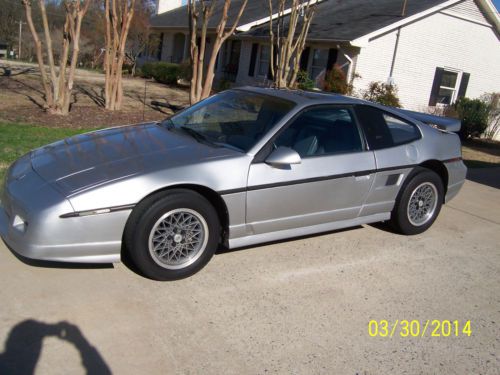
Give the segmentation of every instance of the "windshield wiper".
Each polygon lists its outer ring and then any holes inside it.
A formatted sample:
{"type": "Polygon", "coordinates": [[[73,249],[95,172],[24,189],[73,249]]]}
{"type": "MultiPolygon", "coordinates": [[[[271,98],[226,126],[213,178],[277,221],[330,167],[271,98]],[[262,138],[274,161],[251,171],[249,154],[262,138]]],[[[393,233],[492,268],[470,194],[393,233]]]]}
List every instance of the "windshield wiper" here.
{"type": "Polygon", "coordinates": [[[160,125],[164,126],[169,130],[173,129],[175,126],[173,122],[170,118],[168,118],[159,123],[161,124],[160,125]]]}
{"type": "Polygon", "coordinates": [[[221,146],[219,146],[213,142],[207,137],[201,133],[189,127],[185,126],[181,126],[179,129],[183,130],[185,132],[201,143],[207,143],[213,146],[219,147],[221,146]]]}

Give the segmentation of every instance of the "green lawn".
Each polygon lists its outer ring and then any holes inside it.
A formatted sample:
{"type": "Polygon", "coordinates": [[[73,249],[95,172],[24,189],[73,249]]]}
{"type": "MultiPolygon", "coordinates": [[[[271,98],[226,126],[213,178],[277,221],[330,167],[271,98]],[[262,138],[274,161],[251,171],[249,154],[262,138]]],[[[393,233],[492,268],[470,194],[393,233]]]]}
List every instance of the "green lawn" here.
{"type": "Polygon", "coordinates": [[[55,141],[64,138],[77,134],[87,132],[92,129],[81,129],[53,128],[31,125],[7,123],[0,122],[0,181],[2,181],[6,170],[11,163],[24,154],[33,149],[38,147],[55,141]]]}

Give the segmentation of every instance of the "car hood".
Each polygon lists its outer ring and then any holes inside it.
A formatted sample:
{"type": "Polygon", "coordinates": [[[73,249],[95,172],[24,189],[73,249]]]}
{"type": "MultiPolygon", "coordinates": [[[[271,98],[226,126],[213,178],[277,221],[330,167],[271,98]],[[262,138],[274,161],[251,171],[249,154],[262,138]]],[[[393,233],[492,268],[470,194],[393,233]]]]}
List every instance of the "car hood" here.
{"type": "Polygon", "coordinates": [[[200,143],[189,136],[176,131],[171,131],[156,123],[148,123],[107,129],[74,136],[34,150],[31,154],[31,163],[34,170],[46,181],[52,183],[64,194],[70,195],[96,185],[158,170],[230,156],[238,153],[230,149],[213,147],[200,143]]]}

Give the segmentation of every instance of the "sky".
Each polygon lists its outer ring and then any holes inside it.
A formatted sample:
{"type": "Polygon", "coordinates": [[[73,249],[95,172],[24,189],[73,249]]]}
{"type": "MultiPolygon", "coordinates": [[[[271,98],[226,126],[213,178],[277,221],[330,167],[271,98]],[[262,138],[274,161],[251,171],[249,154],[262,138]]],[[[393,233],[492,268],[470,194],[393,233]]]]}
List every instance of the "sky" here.
{"type": "Polygon", "coordinates": [[[500,0],[493,0],[494,3],[498,11],[499,8],[500,10],[500,0]]]}

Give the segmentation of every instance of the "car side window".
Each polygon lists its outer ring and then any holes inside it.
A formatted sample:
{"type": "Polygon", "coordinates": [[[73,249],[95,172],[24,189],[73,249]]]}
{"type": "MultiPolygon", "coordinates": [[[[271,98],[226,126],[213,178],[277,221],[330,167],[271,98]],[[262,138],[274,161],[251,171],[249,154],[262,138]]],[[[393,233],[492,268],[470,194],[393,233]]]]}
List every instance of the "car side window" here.
{"type": "Polygon", "coordinates": [[[298,152],[301,157],[328,155],[362,151],[363,147],[359,131],[350,109],[338,107],[317,107],[303,112],[277,137],[274,143],[276,147],[282,146],[291,148],[298,152]]]}
{"type": "Polygon", "coordinates": [[[420,133],[416,126],[377,108],[365,105],[358,105],[356,108],[356,114],[361,123],[370,148],[372,150],[377,150],[396,146],[411,142],[420,138],[420,133]]]}
{"type": "Polygon", "coordinates": [[[399,145],[411,142],[420,138],[420,133],[417,128],[413,125],[399,118],[393,116],[387,113],[382,114],[392,136],[393,141],[394,145],[399,145]]]}

